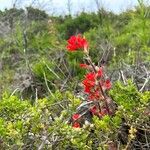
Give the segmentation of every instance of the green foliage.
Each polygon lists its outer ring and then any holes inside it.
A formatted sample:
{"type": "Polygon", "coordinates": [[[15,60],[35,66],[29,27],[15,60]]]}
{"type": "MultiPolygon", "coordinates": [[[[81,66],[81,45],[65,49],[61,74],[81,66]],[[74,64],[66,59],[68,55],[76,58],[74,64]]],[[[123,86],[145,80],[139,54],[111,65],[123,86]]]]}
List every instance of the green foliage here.
{"type": "Polygon", "coordinates": [[[30,52],[32,52],[36,53],[38,50],[41,54],[45,53],[45,51],[49,50],[51,37],[50,36],[47,32],[49,31],[47,30],[43,30],[43,26],[45,27],[45,25],[42,25],[41,24],[38,26],[37,27],[37,23],[35,27],[34,25],[33,28],[35,30],[32,30],[28,31],[28,37],[29,39],[28,46],[29,44],[28,48],[30,52]]]}
{"type": "Polygon", "coordinates": [[[138,92],[137,89],[134,84],[129,81],[127,85],[126,86],[119,82],[115,84],[114,88],[110,92],[110,94],[114,100],[118,105],[118,111],[117,113],[128,121],[134,123],[134,121],[139,120],[140,117],[142,117],[146,119],[148,116],[142,116],[144,115],[144,110],[146,111],[147,108],[150,101],[150,97],[149,96],[150,92],[149,91],[142,93],[138,92]]]}
{"type": "Polygon", "coordinates": [[[26,8],[28,13],[28,18],[29,20],[33,20],[38,21],[48,19],[48,14],[45,13],[47,12],[37,9],[38,8],[28,7],[26,8]]]}
{"type": "Polygon", "coordinates": [[[82,79],[84,74],[85,74],[85,71],[87,71],[79,66],[79,65],[83,60],[83,56],[84,56],[83,52],[74,52],[72,53],[68,52],[67,55],[67,60],[68,64],[72,77],[77,77],[78,79],[82,79]]]}
{"type": "Polygon", "coordinates": [[[49,88],[52,90],[57,89],[60,85],[61,87],[61,83],[64,78],[64,74],[61,73],[63,72],[58,71],[57,62],[51,61],[51,62],[46,59],[42,58],[44,59],[42,59],[38,62],[36,62],[36,63],[32,65],[33,72],[37,80],[38,79],[42,84],[43,82],[43,86],[44,84],[46,89],[49,88]]]}
{"type": "Polygon", "coordinates": [[[24,10],[22,9],[12,8],[10,9],[5,9],[4,12],[1,12],[0,15],[1,13],[0,17],[4,17],[6,21],[7,20],[8,20],[11,26],[12,28],[12,26],[14,22],[14,21],[18,20],[22,17],[24,16],[24,10]]]}
{"type": "Polygon", "coordinates": [[[58,26],[58,29],[60,33],[64,36],[64,38],[68,39],[71,35],[73,35],[77,33],[85,33],[83,32],[90,30],[88,29],[93,28],[97,26],[99,22],[99,20],[98,16],[94,13],[89,14],[87,13],[82,12],[80,15],[74,18],[73,18],[69,16],[65,18],[63,24],[58,26]]]}
{"type": "Polygon", "coordinates": [[[0,86],[1,84],[0,89],[0,98],[1,96],[3,93],[3,92],[8,91],[10,91],[10,86],[9,88],[10,84],[13,84],[13,80],[15,72],[14,71],[9,69],[10,68],[7,69],[8,66],[5,66],[6,68],[5,67],[6,71],[5,72],[0,74],[0,86]]]}
{"type": "Polygon", "coordinates": [[[87,32],[85,32],[85,36],[88,40],[89,42],[90,40],[90,54],[93,59],[93,61],[97,63],[101,58],[101,57],[103,54],[104,50],[108,50],[105,48],[109,45],[106,44],[109,44],[109,39],[110,41],[113,37],[115,32],[111,25],[109,24],[105,25],[107,26],[98,26],[98,28],[95,28],[91,29],[87,32]]]}
{"type": "MultiPolygon", "coordinates": [[[[143,93],[138,92],[134,84],[129,81],[127,85],[123,85],[122,83],[118,82],[114,85],[113,89],[110,91],[110,95],[111,95],[113,99],[116,103],[118,107],[116,112],[114,116],[104,116],[101,120],[97,117],[93,117],[94,132],[96,137],[100,143],[105,141],[109,139],[110,141],[117,140],[118,136],[118,132],[121,132],[120,129],[122,123],[122,119],[124,119],[125,120],[127,125],[130,126],[134,127],[136,129],[140,128],[141,129],[143,128],[144,130],[144,124],[142,123],[146,123],[145,124],[149,122],[149,117],[146,113],[147,108],[148,110],[150,99],[150,95],[149,97],[150,92],[148,91],[147,91],[143,93]]],[[[105,144],[104,143],[99,147],[105,148],[105,144]]],[[[120,146],[123,148],[123,145],[120,146]]],[[[122,129],[125,130],[125,128],[122,129]]]]}
{"type": "Polygon", "coordinates": [[[64,94],[57,91],[54,95],[55,95],[55,100],[51,99],[38,99],[38,100],[33,107],[28,101],[23,101],[14,96],[10,96],[6,93],[0,101],[0,131],[1,135],[0,138],[3,143],[1,146],[5,149],[12,149],[16,148],[18,149],[22,149],[27,146],[32,145],[32,148],[37,149],[41,145],[42,141],[42,136],[48,136],[46,140],[52,141],[52,143],[43,145],[47,149],[52,148],[65,149],[68,147],[72,147],[80,149],[85,148],[90,149],[86,144],[86,140],[89,131],[85,131],[84,129],[75,129],[66,123],[68,117],[73,111],[71,107],[75,108],[79,102],[75,102],[79,100],[70,93],[68,92],[64,94]],[[58,135],[59,141],[58,139],[57,144],[53,143],[53,136],[58,135]],[[51,120],[51,116],[55,116],[54,120],[51,120]],[[59,106],[65,109],[58,109],[59,106]],[[57,111],[55,111],[54,107],[57,107],[57,111]],[[66,105],[66,100],[68,100],[68,104],[66,105]],[[67,97],[64,102],[64,97],[67,97]],[[69,103],[69,108],[68,106],[67,106],[69,103]],[[68,109],[64,108],[68,107],[68,109]]]}
{"type": "Polygon", "coordinates": [[[127,86],[122,86],[122,84],[120,83],[117,84],[115,89],[113,89],[113,93],[112,94],[111,92],[111,94],[117,103],[118,104],[121,106],[123,106],[123,108],[129,111],[130,113],[130,111],[132,112],[134,111],[132,111],[134,107],[135,109],[139,101],[138,94],[138,92],[135,86],[130,82],[129,82],[127,86]],[[117,92],[119,94],[117,95],[117,92]],[[114,93],[116,93],[115,95],[114,93]]]}
{"type": "Polygon", "coordinates": [[[1,117],[7,120],[10,120],[19,117],[22,113],[26,111],[26,107],[27,108],[29,107],[29,103],[25,101],[22,102],[21,100],[19,101],[17,97],[13,96],[9,99],[10,98],[6,95],[5,97],[5,94],[0,102],[1,103],[0,108],[1,117]]]}
{"type": "Polygon", "coordinates": [[[138,94],[140,95],[140,102],[144,104],[148,104],[150,101],[150,92],[148,91],[146,91],[143,93],[138,94]]]}

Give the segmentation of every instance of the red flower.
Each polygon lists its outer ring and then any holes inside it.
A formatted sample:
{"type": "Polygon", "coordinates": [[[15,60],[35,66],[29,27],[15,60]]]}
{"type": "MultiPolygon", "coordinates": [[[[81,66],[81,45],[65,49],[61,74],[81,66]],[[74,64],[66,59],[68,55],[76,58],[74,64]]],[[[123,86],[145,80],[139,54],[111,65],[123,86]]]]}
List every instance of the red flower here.
{"type": "Polygon", "coordinates": [[[67,40],[68,44],[67,47],[68,51],[75,51],[79,49],[83,49],[88,47],[88,43],[86,39],[84,38],[79,34],[76,36],[71,36],[69,40],[68,38],[68,42],[67,40]]]}
{"type": "Polygon", "coordinates": [[[78,122],[74,122],[72,126],[75,128],[80,128],[81,127],[79,123],[78,122]]]}
{"type": "Polygon", "coordinates": [[[73,120],[75,121],[80,118],[80,114],[74,114],[72,117],[73,120]]]}
{"type": "Polygon", "coordinates": [[[111,83],[109,79],[107,79],[104,84],[104,86],[108,91],[111,87],[111,83]]]}

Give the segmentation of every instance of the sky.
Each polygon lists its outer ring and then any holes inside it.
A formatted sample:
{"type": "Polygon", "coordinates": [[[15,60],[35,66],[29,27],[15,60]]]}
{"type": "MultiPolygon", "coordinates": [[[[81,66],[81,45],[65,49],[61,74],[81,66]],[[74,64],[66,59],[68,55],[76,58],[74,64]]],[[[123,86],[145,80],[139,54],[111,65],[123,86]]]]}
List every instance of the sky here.
{"type": "MultiPolygon", "coordinates": [[[[41,9],[43,9],[50,13],[57,14],[61,14],[68,13],[67,8],[67,1],[69,0],[0,0],[0,10],[4,10],[6,8],[10,8],[12,7],[14,2],[17,1],[16,6],[17,8],[29,6],[35,6],[41,9]]],[[[110,10],[116,13],[118,13],[130,8],[134,8],[134,6],[138,4],[138,0],[99,0],[101,6],[103,6],[106,10],[110,10]]],[[[96,11],[97,9],[96,5],[95,0],[71,0],[71,13],[74,14],[75,14],[83,10],[88,11],[96,11]]],[[[145,0],[146,4],[150,4],[150,0],[145,0]]]]}

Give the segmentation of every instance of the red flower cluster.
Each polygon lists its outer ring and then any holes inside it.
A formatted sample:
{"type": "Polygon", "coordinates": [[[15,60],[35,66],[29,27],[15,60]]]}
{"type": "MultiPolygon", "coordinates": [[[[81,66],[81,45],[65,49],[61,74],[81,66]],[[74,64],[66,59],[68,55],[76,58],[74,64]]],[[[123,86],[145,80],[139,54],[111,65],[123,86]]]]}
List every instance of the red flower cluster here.
{"type": "Polygon", "coordinates": [[[71,36],[69,40],[68,38],[68,42],[67,40],[68,44],[67,47],[68,51],[75,51],[80,49],[84,49],[88,47],[88,43],[86,39],[84,38],[79,34],[76,36],[71,36]]]}
{"type": "MultiPolygon", "coordinates": [[[[110,110],[108,105],[108,101],[109,97],[107,97],[107,93],[104,93],[111,88],[111,83],[109,79],[106,79],[106,78],[103,71],[103,67],[99,67],[94,65],[89,56],[89,54],[88,43],[86,39],[79,34],[75,36],[71,36],[69,40],[68,38],[67,44],[68,42],[67,47],[68,51],[76,51],[82,49],[85,54],[86,54],[85,56],[87,57],[86,61],[88,62],[88,66],[87,64],[79,64],[80,67],[88,70],[89,71],[85,76],[84,81],[83,79],[82,83],[84,86],[84,91],[88,96],[87,101],[94,101],[94,106],[89,106],[89,110],[92,114],[97,116],[101,118],[105,115],[110,114],[110,110]]],[[[81,126],[80,121],[82,120],[80,119],[81,115],[79,114],[74,114],[72,117],[72,126],[75,128],[80,128],[81,126]]]]}
{"type": "Polygon", "coordinates": [[[101,98],[102,97],[101,93],[102,94],[100,91],[100,87],[99,86],[101,85],[103,90],[109,90],[111,87],[111,83],[109,79],[104,80],[103,77],[103,71],[101,67],[100,67],[96,73],[95,72],[91,72],[86,74],[85,78],[82,83],[83,83],[84,87],[84,92],[88,94],[89,98],[88,96],[89,100],[97,100],[101,98]]]}

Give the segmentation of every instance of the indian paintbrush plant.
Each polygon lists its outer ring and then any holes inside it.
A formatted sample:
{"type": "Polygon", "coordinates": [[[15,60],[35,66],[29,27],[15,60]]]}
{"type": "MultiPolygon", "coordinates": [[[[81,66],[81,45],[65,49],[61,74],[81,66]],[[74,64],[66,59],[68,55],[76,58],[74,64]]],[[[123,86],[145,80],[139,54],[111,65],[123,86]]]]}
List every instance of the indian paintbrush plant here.
{"type": "Polygon", "coordinates": [[[67,47],[66,47],[69,52],[81,51],[83,54],[83,61],[87,63],[83,63],[79,64],[80,67],[87,70],[87,73],[86,73],[82,82],[82,84],[84,88],[84,92],[86,95],[86,101],[85,103],[80,105],[80,106],[84,105],[88,105],[87,110],[81,113],[77,113],[73,114],[72,119],[72,126],[76,128],[79,128],[83,126],[83,123],[81,123],[82,118],[84,118],[85,113],[89,111],[92,116],[96,116],[101,119],[103,116],[108,115],[113,115],[114,113],[114,109],[109,105],[114,102],[112,100],[107,93],[108,89],[109,91],[111,87],[111,82],[105,72],[105,65],[103,64],[100,65],[102,66],[96,66],[93,62],[89,54],[89,44],[87,40],[82,35],[78,34],[78,35],[69,37],[71,38],[67,40],[67,47]]]}

